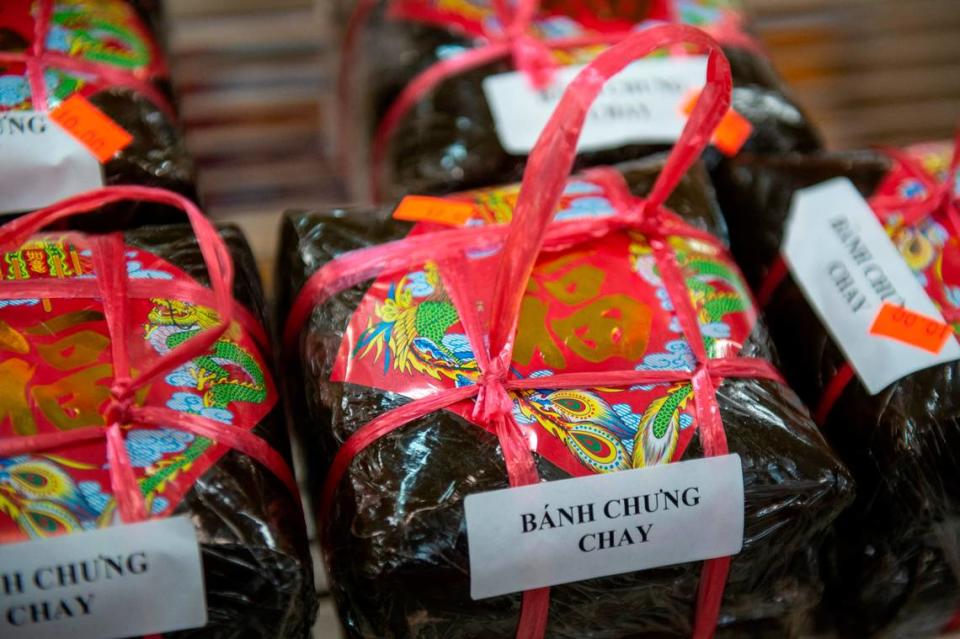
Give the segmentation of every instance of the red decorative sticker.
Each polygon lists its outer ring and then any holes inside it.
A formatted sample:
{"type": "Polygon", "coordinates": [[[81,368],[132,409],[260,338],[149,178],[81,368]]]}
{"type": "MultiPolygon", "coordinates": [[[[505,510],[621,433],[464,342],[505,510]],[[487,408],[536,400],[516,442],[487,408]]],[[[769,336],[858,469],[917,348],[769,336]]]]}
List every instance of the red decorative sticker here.
{"type": "MultiPolygon", "coordinates": [[[[101,302],[95,299],[0,299],[0,438],[27,436],[104,424],[103,412],[108,401],[113,371],[109,336],[101,302]]],[[[116,502],[110,486],[105,447],[103,441],[0,459],[0,543],[108,526],[117,521],[116,502]]],[[[137,394],[137,405],[154,405],[199,415],[249,431],[271,410],[277,396],[261,354],[251,336],[236,322],[207,352],[158,379],[137,394]]],[[[126,447],[151,515],[169,515],[198,478],[230,448],[173,428],[135,425],[125,432],[126,447]]],[[[130,247],[125,254],[127,274],[132,279],[156,279],[158,298],[129,301],[129,354],[134,365],[163,354],[217,321],[216,314],[209,308],[162,297],[164,284],[194,280],[183,272],[150,252],[130,247]]],[[[93,277],[93,248],[81,233],[39,236],[14,252],[0,254],[0,275],[4,280],[61,279],[88,279],[93,277]]]]}
{"type": "MultiPolygon", "coordinates": [[[[725,30],[738,29],[743,20],[742,6],[734,0],[650,0],[643,2],[621,2],[617,0],[547,0],[540,5],[540,11],[531,24],[532,33],[539,38],[568,38],[600,33],[619,33],[661,22],[670,21],[693,25],[703,29],[720,28],[725,30]]],[[[392,16],[453,29],[470,36],[481,37],[500,28],[493,1],[485,0],[389,0],[389,11],[392,16]]],[[[587,48],[564,51],[556,50],[552,53],[559,64],[587,63],[606,47],[592,46],[587,48]]]]}
{"type": "MultiPolygon", "coordinates": [[[[913,225],[901,225],[902,215],[897,211],[880,212],[880,219],[895,245],[928,294],[955,331],[960,333],[960,321],[951,318],[960,318],[960,239],[952,232],[947,207],[940,207],[929,216],[913,225]]],[[[927,196],[928,185],[908,168],[896,163],[875,191],[874,198],[902,198],[906,201],[920,200],[927,196]]],[[[928,143],[910,147],[905,150],[933,180],[940,184],[945,180],[953,150],[951,143],[928,143]]],[[[954,198],[960,193],[960,183],[953,185],[954,198]]]]}
{"type": "MultiPolygon", "coordinates": [[[[543,378],[543,388],[512,392],[514,418],[526,432],[532,449],[573,474],[615,471],[669,462],[680,458],[696,430],[692,388],[688,383],[568,390],[550,389],[549,377],[557,373],[634,368],[640,370],[692,370],[695,363],[657,269],[650,246],[641,234],[620,232],[566,251],[542,255],[534,270],[522,305],[511,371],[516,378],[543,378]]],[[[412,398],[477,382],[478,371],[474,353],[445,284],[443,265],[428,261],[420,268],[401,275],[377,278],[362,300],[347,329],[331,379],[393,391],[412,398]]],[[[737,356],[755,321],[755,312],[741,275],[719,244],[671,236],[711,358],[737,356]]],[[[582,177],[570,179],[556,215],[557,220],[613,215],[622,184],[582,177]]],[[[510,221],[518,186],[462,193],[451,198],[474,202],[478,213],[468,224],[510,221]]],[[[481,251],[468,256],[465,291],[475,298],[481,322],[487,322],[489,286],[497,265],[497,255],[481,251]]],[[[470,421],[473,402],[464,402],[449,409],[470,421]]],[[[422,233],[427,226],[417,225],[410,234],[422,233]]]]}

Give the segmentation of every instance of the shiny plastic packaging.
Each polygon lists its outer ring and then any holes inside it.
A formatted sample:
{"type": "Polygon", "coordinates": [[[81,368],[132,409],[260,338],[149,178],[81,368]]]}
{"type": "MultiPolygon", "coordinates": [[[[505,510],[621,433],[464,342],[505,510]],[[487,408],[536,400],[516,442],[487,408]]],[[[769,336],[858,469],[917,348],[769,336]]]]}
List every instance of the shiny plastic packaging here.
{"type": "MultiPolygon", "coordinates": [[[[341,92],[349,99],[341,106],[343,123],[350,133],[343,140],[344,164],[350,167],[358,197],[373,192],[374,200],[395,199],[409,193],[445,193],[520,180],[527,155],[504,149],[485,91],[485,82],[494,76],[520,70],[530,82],[561,67],[587,63],[601,50],[642,25],[661,20],[692,24],[709,31],[723,45],[734,72],[733,108],[748,123],[747,138],[728,142],[724,152],[746,151],[767,152],[806,151],[819,148],[819,137],[801,110],[797,107],[755,40],[745,32],[742,14],[737,2],[705,2],[701,0],[655,0],[633,3],[565,2],[520,2],[516,13],[499,18],[492,3],[476,0],[448,3],[425,0],[358,1],[342,60],[341,92]],[[524,31],[533,35],[522,45],[499,35],[498,25],[522,12],[526,5],[533,13],[524,31]],[[471,56],[484,60],[465,62],[471,56]]],[[[628,161],[667,148],[662,141],[609,143],[579,154],[577,167],[628,161]]],[[[711,166],[721,156],[712,149],[707,156],[711,166]]],[[[621,106],[627,110],[636,106],[625,100],[621,106]]]]}
{"type": "Polygon", "coordinates": [[[781,240],[793,197],[796,191],[839,177],[850,179],[865,197],[871,195],[892,166],[890,159],[879,151],[860,150],[853,151],[802,153],[791,153],[775,156],[747,153],[724,165],[715,184],[719,198],[730,203],[725,209],[725,216],[733,230],[730,237],[731,249],[750,286],[759,291],[767,280],[767,275],[779,256],[781,240]]]}
{"type": "Polygon", "coordinates": [[[956,362],[936,366],[905,376],[876,395],[869,394],[777,255],[794,192],[838,176],[849,179],[866,199],[901,255],[951,327],[957,331],[960,282],[957,208],[949,175],[951,144],[913,146],[905,150],[830,153],[774,158],[744,157],[730,164],[728,178],[741,195],[727,211],[733,249],[748,279],[757,289],[789,382],[816,413],[824,434],[851,469],[857,484],[857,502],[837,522],[835,534],[825,553],[825,620],[847,637],[919,637],[937,635],[960,610],[958,497],[960,470],[955,449],[960,439],[960,371],[956,362]]]}
{"type": "Polygon", "coordinates": [[[487,188],[438,200],[405,198],[396,208],[288,214],[282,236],[281,305],[290,309],[283,342],[296,372],[289,380],[298,428],[311,466],[310,484],[334,594],[350,637],[582,637],[586,629],[596,637],[713,636],[796,636],[821,593],[816,553],[822,534],[852,497],[850,479],[770,362],[774,356],[742,278],[713,232],[721,230],[703,169],[690,170],[730,103],[730,69],[716,42],[697,29],[669,24],[635,34],[601,54],[571,83],[531,155],[522,186],[487,188]],[[462,500],[471,493],[728,454],[741,455],[745,494],[745,531],[740,554],[471,600],[471,569],[462,500]],[[630,63],[658,48],[691,42],[709,51],[707,82],[678,145],[666,159],[570,174],[587,111],[607,81],[630,63]],[[419,221],[412,229],[395,218],[419,221]]]}
{"type": "MultiPolygon", "coordinates": [[[[11,206],[9,197],[0,207],[0,213],[17,213],[46,206],[60,198],[101,186],[128,184],[162,187],[195,199],[193,166],[178,125],[164,58],[139,9],[122,0],[5,0],[0,17],[0,139],[6,140],[0,151],[0,168],[6,176],[25,174],[38,193],[11,206]],[[72,135],[54,121],[54,112],[71,99],[85,99],[113,124],[105,125],[88,117],[64,119],[74,126],[72,135]],[[118,127],[133,139],[119,150],[97,158],[104,137],[105,128],[118,127]],[[31,153],[17,152],[12,145],[15,136],[29,136],[31,153]],[[76,180],[76,190],[53,194],[55,189],[76,180]]],[[[154,216],[148,221],[179,221],[175,214],[150,211],[154,216]]],[[[27,188],[21,179],[19,185],[3,183],[4,193],[27,188]]],[[[139,209],[137,219],[143,223],[145,211],[139,209]]]]}
{"type": "MultiPolygon", "coordinates": [[[[468,494],[507,487],[502,455],[494,436],[472,425],[458,412],[435,412],[380,441],[358,455],[337,494],[330,518],[320,523],[333,590],[349,637],[511,637],[519,613],[520,595],[472,602],[469,593],[469,566],[461,500],[468,494]]],[[[731,450],[740,454],[744,463],[747,509],[745,548],[733,561],[721,615],[721,636],[794,637],[820,596],[816,549],[826,527],[853,496],[846,472],[823,442],[803,407],[788,388],[766,380],[728,380],[719,388],[718,401],[731,450]]],[[[312,311],[298,355],[301,368],[296,391],[297,429],[310,459],[310,490],[319,511],[324,476],[336,450],[363,424],[403,402],[404,395],[331,379],[346,343],[357,349],[362,343],[343,341],[370,284],[366,282],[340,293],[312,311]]],[[[699,564],[676,566],[554,587],[547,637],[581,638],[586,627],[595,637],[689,636],[691,615],[699,579],[699,564]],[[626,609],[646,611],[642,614],[613,614],[626,609]]],[[[411,224],[391,220],[390,208],[287,214],[283,231],[281,285],[287,300],[319,266],[347,251],[405,236],[411,224]]],[[[720,230],[702,169],[679,188],[668,204],[690,222],[713,231],[720,230]]],[[[635,192],[645,193],[661,163],[653,161],[623,169],[635,192]]],[[[770,359],[773,351],[759,322],[744,342],[742,353],[770,359]]],[[[537,469],[544,480],[567,478],[571,474],[544,456],[537,456],[537,469]]],[[[497,217],[510,213],[506,189],[477,195],[494,202],[497,217]]],[[[699,438],[694,435],[684,458],[701,457],[699,438]]],[[[657,354],[646,351],[636,362],[657,360],[657,354]]],[[[642,415],[649,404],[635,407],[633,416],[642,415]]],[[[572,335],[558,335],[559,339],[576,344],[572,335]]]]}
{"type": "MultiPolygon", "coordinates": [[[[0,227],[3,254],[0,291],[0,362],[5,388],[18,388],[38,402],[18,403],[16,392],[2,394],[0,414],[8,416],[0,426],[0,544],[71,534],[147,519],[187,516],[194,525],[201,552],[208,621],[205,627],[164,634],[168,637],[293,639],[308,637],[316,606],[311,563],[296,487],[288,470],[289,445],[263,327],[266,309],[252,253],[240,232],[233,227],[197,229],[185,224],[146,227],[121,234],[95,235],[74,231],[42,231],[22,225],[0,227]],[[199,343],[219,327],[222,308],[234,318],[223,334],[192,359],[172,368],[158,364],[179,346],[199,343]],[[131,468],[128,487],[118,485],[124,475],[111,441],[116,426],[131,468]],[[121,305],[127,318],[123,364],[115,341],[120,329],[115,319],[121,305]],[[101,282],[112,298],[112,316],[96,291],[101,282]],[[215,251],[219,267],[207,269],[204,251],[215,251]],[[145,382],[139,376],[156,363],[158,374],[145,382]],[[236,281],[223,274],[232,257],[236,281]],[[49,490],[37,489],[41,479],[49,490]]],[[[178,209],[186,200],[155,189],[119,187],[100,191],[96,205],[80,197],[64,203],[61,212],[95,210],[100,204],[121,208],[129,198],[152,199],[178,209]]],[[[143,592],[153,605],[165,605],[164,592],[143,592]]],[[[17,224],[37,217],[28,214],[13,221],[17,224]]]]}

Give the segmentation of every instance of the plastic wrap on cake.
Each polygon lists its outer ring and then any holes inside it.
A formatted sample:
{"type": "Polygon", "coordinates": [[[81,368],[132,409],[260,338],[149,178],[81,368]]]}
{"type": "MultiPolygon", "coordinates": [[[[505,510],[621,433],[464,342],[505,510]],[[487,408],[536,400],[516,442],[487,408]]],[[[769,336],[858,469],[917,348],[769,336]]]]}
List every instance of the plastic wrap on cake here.
{"type": "MultiPolygon", "coordinates": [[[[949,624],[960,606],[957,543],[957,458],[952,449],[960,434],[956,361],[909,373],[872,395],[866,387],[848,359],[780,256],[781,240],[797,192],[833,180],[848,180],[866,201],[878,224],[941,317],[945,331],[956,332],[959,276],[955,197],[950,176],[951,144],[931,144],[895,150],[830,153],[776,158],[746,157],[730,163],[727,179],[740,193],[728,213],[734,252],[759,296],[782,358],[784,373],[803,399],[815,410],[824,433],[854,474],[859,494],[853,507],[839,519],[825,558],[827,592],[823,603],[828,623],[836,622],[843,636],[915,637],[935,635],[949,624]]],[[[883,309],[868,286],[862,292],[872,317],[883,309]]]]}
{"type": "MultiPolygon", "coordinates": [[[[462,500],[468,494],[508,486],[497,438],[471,421],[470,408],[455,408],[429,414],[372,444],[355,458],[334,495],[328,516],[319,522],[333,592],[349,637],[513,637],[521,607],[520,594],[472,601],[462,500]]],[[[743,459],[747,515],[743,552],[734,557],[719,617],[718,637],[798,637],[821,596],[817,548],[831,521],[853,498],[849,475],[824,442],[801,403],[786,386],[768,379],[727,379],[718,387],[717,400],[731,450],[743,459]]],[[[449,387],[477,373],[444,287],[447,267],[439,257],[421,268],[360,282],[312,309],[296,345],[297,369],[290,379],[296,426],[308,457],[310,494],[321,513],[326,472],[343,442],[367,422],[437,386],[449,387]],[[413,313],[415,332],[403,347],[401,328],[404,313],[413,313]]],[[[569,251],[541,256],[524,302],[513,365],[519,376],[549,376],[551,372],[597,369],[608,357],[623,357],[639,370],[692,366],[692,355],[677,326],[643,235],[615,233],[569,251]],[[614,282],[621,277],[629,290],[590,290],[589,282],[614,282]],[[648,336],[628,347],[611,335],[648,332],[648,336]]],[[[626,444],[657,417],[671,417],[677,443],[659,461],[703,457],[689,385],[679,383],[617,389],[537,392],[514,396],[514,418],[540,434],[535,468],[547,482],[598,471],[606,462],[577,446],[571,428],[602,434],[619,456],[615,469],[657,463],[653,449],[630,462],[626,444]],[[587,406],[593,414],[579,422],[562,407],[587,406]]],[[[688,563],[553,587],[546,637],[581,638],[586,627],[595,637],[690,637],[702,565],[688,563]]],[[[346,252],[428,232],[432,226],[392,220],[393,207],[289,213],[284,220],[279,278],[283,308],[317,269],[346,252]]],[[[704,281],[701,320],[718,331],[704,340],[712,357],[747,356],[774,360],[773,350],[741,279],[718,240],[688,244],[676,237],[677,253],[692,286],[704,281]]],[[[646,195],[663,162],[657,158],[619,167],[589,170],[569,180],[556,219],[565,221],[616,216],[626,190],[646,195]]],[[[689,173],[666,204],[694,228],[722,235],[724,231],[704,168],[689,173]]],[[[485,189],[449,197],[474,206],[468,226],[509,221],[518,195],[516,186],[485,189]]],[[[472,290],[488,289],[492,281],[478,272],[472,290]]]]}

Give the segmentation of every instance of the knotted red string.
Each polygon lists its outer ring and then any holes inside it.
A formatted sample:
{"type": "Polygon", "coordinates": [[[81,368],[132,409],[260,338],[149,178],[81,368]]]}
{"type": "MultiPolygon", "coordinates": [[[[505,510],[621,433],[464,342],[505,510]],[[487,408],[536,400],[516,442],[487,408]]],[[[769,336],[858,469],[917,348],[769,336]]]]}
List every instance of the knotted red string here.
{"type": "MultiPolygon", "coordinates": [[[[550,50],[567,50],[598,45],[612,45],[628,37],[635,30],[629,29],[611,32],[593,32],[573,37],[541,38],[531,33],[531,26],[539,8],[540,0],[494,0],[493,4],[497,17],[497,26],[482,25],[478,45],[435,63],[412,79],[392,103],[377,127],[371,143],[370,172],[370,189],[374,201],[381,201],[384,166],[390,143],[404,117],[422,99],[447,79],[509,56],[516,69],[525,74],[535,88],[542,88],[548,85],[557,66],[550,50]]],[[[355,146],[353,116],[349,78],[361,30],[377,6],[379,0],[360,0],[349,20],[340,61],[338,84],[338,104],[341,135],[339,147],[341,169],[349,170],[351,148],[355,146]]],[[[760,52],[759,44],[743,32],[740,20],[728,18],[706,30],[723,43],[760,52]]]]}
{"type": "MultiPolygon", "coordinates": [[[[726,454],[727,446],[714,391],[724,377],[783,380],[768,362],[753,358],[709,359],[686,282],[666,237],[672,235],[696,238],[717,246],[717,239],[690,226],[664,207],[664,202],[707,144],[729,106],[732,83],[728,64],[715,40],[693,27],[670,25],[637,32],[599,55],[570,85],[530,155],[511,224],[438,231],[346,253],[323,266],[308,279],[291,308],[284,335],[287,356],[293,355],[302,328],[314,309],[337,293],[376,276],[415,268],[429,258],[449,267],[441,270],[444,283],[472,347],[481,374],[476,384],[438,391],[388,411],[355,431],[342,445],[333,459],[322,495],[320,518],[328,518],[337,488],[355,456],[388,433],[430,413],[473,399],[473,419],[498,437],[512,487],[539,482],[530,442],[512,416],[511,390],[544,388],[544,379],[515,379],[509,372],[520,307],[532,269],[541,252],[562,250],[616,231],[639,229],[649,237],[662,280],[697,362],[695,370],[627,370],[553,374],[548,381],[549,388],[628,387],[632,385],[684,381],[692,383],[702,444],[706,455],[726,454]],[[661,48],[681,43],[691,43],[709,52],[706,86],[648,198],[632,197],[620,175],[611,169],[592,169],[587,175],[608,185],[618,214],[610,217],[551,223],[573,164],[578,139],[588,110],[605,83],[632,61],[661,48]],[[500,261],[493,291],[488,341],[460,270],[467,263],[469,250],[501,246],[500,261]]],[[[692,634],[699,639],[713,636],[729,565],[729,557],[705,562],[692,634]]],[[[516,636],[537,639],[546,633],[549,604],[549,588],[525,592],[516,636]]]]}
{"type": "Polygon", "coordinates": [[[166,75],[165,64],[154,42],[150,41],[152,63],[148,70],[129,71],[110,65],[68,55],[58,51],[46,50],[46,43],[52,20],[55,0],[38,0],[37,4],[33,38],[30,48],[23,52],[0,52],[0,63],[25,64],[34,109],[42,112],[48,109],[48,95],[44,73],[47,68],[54,68],[93,78],[106,86],[129,88],[143,95],[167,116],[171,118],[175,117],[174,109],[165,95],[152,84],[152,80],[166,75]]]}
{"type": "MultiPolygon", "coordinates": [[[[915,226],[938,212],[945,213],[952,235],[960,238],[960,197],[956,186],[960,169],[960,127],[958,127],[954,141],[952,157],[944,179],[940,182],[924,168],[917,159],[898,149],[884,147],[883,152],[893,160],[896,167],[903,170],[920,184],[922,191],[920,197],[899,193],[895,195],[874,195],[868,199],[868,204],[881,223],[896,213],[894,231],[915,226]]],[[[849,362],[844,362],[827,383],[814,412],[817,423],[823,426],[834,406],[854,377],[854,372],[849,362]]],[[[788,276],[788,268],[782,256],[778,256],[771,265],[759,287],[757,295],[758,303],[763,307],[769,304],[775,292],[788,276]]],[[[943,307],[940,311],[945,320],[951,324],[960,322],[960,309],[943,307]]]]}
{"type": "Polygon", "coordinates": [[[163,295],[199,303],[216,311],[218,322],[159,357],[138,363],[139,373],[133,376],[128,349],[128,301],[158,296],[155,282],[129,282],[125,259],[125,246],[122,234],[114,233],[94,238],[93,255],[95,276],[94,280],[29,280],[0,282],[0,298],[97,298],[101,301],[110,339],[113,370],[110,398],[104,409],[105,426],[89,426],[72,430],[0,439],[0,458],[38,452],[105,438],[111,485],[122,521],[129,523],[148,519],[145,503],[124,442],[124,431],[135,424],[171,427],[205,437],[250,456],[275,474],[296,497],[296,483],[284,458],[259,437],[246,430],[211,419],[166,408],[134,405],[134,395],[157,377],[166,374],[207,351],[235,320],[257,337],[262,348],[266,338],[248,313],[233,316],[239,306],[232,296],[234,269],[229,251],[212,224],[189,199],[172,192],[147,187],[127,186],[94,190],[18,218],[0,227],[0,251],[16,250],[42,228],[69,217],[96,212],[101,207],[125,200],[152,202],[178,208],[188,216],[211,281],[210,290],[195,283],[164,284],[163,295]]]}

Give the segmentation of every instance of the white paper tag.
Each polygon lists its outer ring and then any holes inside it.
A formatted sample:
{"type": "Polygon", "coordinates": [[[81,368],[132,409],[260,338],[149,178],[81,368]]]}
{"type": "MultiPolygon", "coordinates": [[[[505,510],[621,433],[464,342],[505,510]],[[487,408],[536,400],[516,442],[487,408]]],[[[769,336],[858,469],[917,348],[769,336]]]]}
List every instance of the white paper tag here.
{"type": "Polygon", "coordinates": [[[742,549],[744,518],[743,480],[739,455],[721,456],[475,494],[466,496],[465,505],[471,576],[471,597],[478,599],[581,580],[736,554],[742,549]]]}
{"type": "Polygon", "coordinates": [[[24,211],[44,207],[62,199],[90,189],[102,187],[104,183],[101,164],[84,146],[43,112],[31,111],[0,112],[0,212],[7,213],[24,211]]]}
{"type": "Polygon", "coordinates": [[[175,517],[32,541],[0,545],[0,635],[6,639],[107,639],[151,634],[199,627],[206,624],[207,616],[200,552],[193,525],[187,517],[175,517]]]}
{"type": "Polygon", "coordinates": [[[782,247],[783,256],[794,278],[869,392],[874,395],[896,380],[915,371],[960,358],[960,346],[952,336],[937,354],[885,337],[870,334],[870,328],[884,303],[889,302],[943,322],[943,318],[863,198],[847,178],[836,178],[797,192],[794,197],[782,247]]]}
{"type": "MultiPolygon", "coordinates": [[[[590,110],[577,147],[580,152],[615,148],[630,143],[667,143],[676,141],[687,119],[683,111],[683,102],[704,85],[707,59],[701,55],[676,58],[648,59],[634,62],[608,81],[590,110]]],[[[553,83],[544,92],[534,89],[525,75],[517,71],[487,77],[483,83],[484,93],[493,115],[500,144],[509,154],[522,155],[531,151],[564,91],[583,66],[561,67],[555,74],[553,83]]]]}

